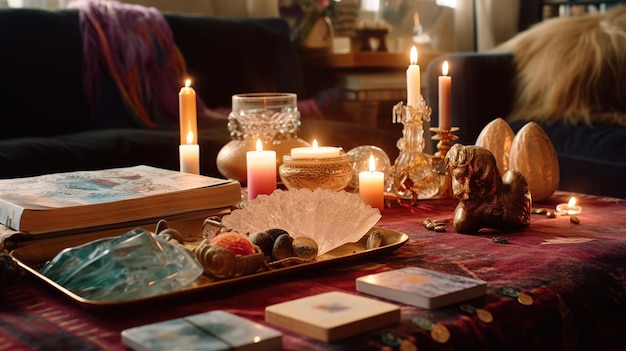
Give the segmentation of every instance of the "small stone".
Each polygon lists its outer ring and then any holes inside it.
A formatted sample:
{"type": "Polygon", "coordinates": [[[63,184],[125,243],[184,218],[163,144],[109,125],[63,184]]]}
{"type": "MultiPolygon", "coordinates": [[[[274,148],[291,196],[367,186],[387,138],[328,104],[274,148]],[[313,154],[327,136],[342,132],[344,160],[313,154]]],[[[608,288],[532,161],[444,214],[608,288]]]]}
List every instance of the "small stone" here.
{"type": "Polygon", "coordinates": [[[445,232],[445,226],[443,225],[437,225],[432,229],[436,232],[445,232]]]}
{"type": "Polygon", "coordinates": [[[574,224],[580,224],[580,219],[576,216],[570,216],[570,222],[574,224]]]}
{"type": "Polygon", "coordinates": [[[250,235],[250,241],[255,245],[259,247],[265,256],[271,256],[274,243],[273,238],[267,233],[264,231],[262,232],[257,232],[250,235]]]}
{"type": "Polygon", "coordinates": [[[277,237],[274,244],[272,251],[272,258],[275,260],[279,260],[295,256],[295,254],[292,243],[294,239],[286,233],[277,237]]]}
{"type": "Polygon", "coordinates": [[[380,232],[376,230],[375,230],[370,233],[366,242],[366,249],[371,249],[380,247],[382,243],[382,237],[380,232]]]}
{"type": "Polygon", "coordinates": [[[556,218],[557,216],[555,212],[550,210],[546,211],[546,217],[549,218],[556,218]]]}
{"type": "Polygon", "coordinates": [[[317,257],[318,251],[318,246],[316,242],[312,238],[306,237],[298,237],[293,239],[292,243],[293,251],[296,257],[302,258],[306,260],[313,260],[317,257]]]}

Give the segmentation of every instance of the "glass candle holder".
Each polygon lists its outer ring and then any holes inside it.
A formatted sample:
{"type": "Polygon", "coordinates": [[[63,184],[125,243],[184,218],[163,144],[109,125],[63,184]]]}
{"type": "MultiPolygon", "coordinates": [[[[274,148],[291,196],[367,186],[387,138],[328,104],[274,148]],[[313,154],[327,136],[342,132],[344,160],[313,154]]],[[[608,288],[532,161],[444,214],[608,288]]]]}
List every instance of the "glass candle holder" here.
{"type": "Polygon", "coordinates": [[[232,140],[219,151],[216,161],[218,169],[224,177],[237,180],[243,184],[246,184],[247,171],[246,166],[246,152],[256,150],[256,141],[261,139],[263,150],[275,150],[277,169],[282,162],[284,155],[289,153],[292,148],[297,147],[310,146],[307,142],[299,138],[298,134],[301,123],[300,118],[300,113],[297,108],[297,95],[292,93],[249,93],[232,95],[232,111],[228,117],[228,128],[232,140]]]}
{"type": "Polygon", "coordinates": [[[294,159],[289,155],[284,155],[282,163],[279,168],[279,176],[284,185],[289,189],[299,189],[306,188],[312,190],[317,188],[328,189],[335,191],[343,190],[350,182],[353,176],[353,170],[350,156],[344,153],[337,157],[325,158],[314,158],[294,159]]]}

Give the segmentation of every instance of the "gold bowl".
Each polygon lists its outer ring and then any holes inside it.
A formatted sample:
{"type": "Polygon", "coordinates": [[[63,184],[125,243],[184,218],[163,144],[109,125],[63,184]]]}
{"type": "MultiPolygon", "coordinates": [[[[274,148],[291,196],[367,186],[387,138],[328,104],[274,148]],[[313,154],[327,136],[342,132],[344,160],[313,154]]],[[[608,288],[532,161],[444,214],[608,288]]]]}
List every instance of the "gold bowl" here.
{"type": "Polygon", "coordinates": [[[284,185],[289,189],[308,189],[313,190],[317,188],[326,189],[337,191],[343,190],[351,181],[353,174],[350,156],[344,153],[337,157],[325,158],[314,158],[294,159],[289,155],[283,155],[283,162],[279,168],[279,176],[284,185]]]}

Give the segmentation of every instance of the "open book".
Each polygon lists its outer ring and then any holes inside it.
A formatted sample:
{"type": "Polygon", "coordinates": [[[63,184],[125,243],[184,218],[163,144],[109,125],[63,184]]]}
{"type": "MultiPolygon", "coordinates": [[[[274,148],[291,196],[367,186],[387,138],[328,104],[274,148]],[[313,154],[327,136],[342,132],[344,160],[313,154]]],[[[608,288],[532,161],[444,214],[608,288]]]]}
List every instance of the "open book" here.
{"type": "Polygon", "coordinates": [[[216,178],[145,166],[88,171],[80,171],[52,174],[33,177],[0,180],[0,223],[12,229],[32,234],[102,226],[170,215],[229,207],[241,201],[241,188],[237,181],[216,178]]]}

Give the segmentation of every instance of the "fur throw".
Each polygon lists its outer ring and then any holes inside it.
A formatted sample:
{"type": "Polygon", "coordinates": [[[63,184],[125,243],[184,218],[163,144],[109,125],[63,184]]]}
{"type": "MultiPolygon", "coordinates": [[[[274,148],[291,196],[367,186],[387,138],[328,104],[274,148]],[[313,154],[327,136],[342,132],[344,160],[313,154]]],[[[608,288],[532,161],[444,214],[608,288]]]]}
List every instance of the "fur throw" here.
{"type": "Polygon", "coordinates": [[[501,52],[513,52],[517,70],[516,83],[516,100],[509,121],[532,120],[551,123],[559,121],[569,124],[616,124],[626,126],[626,6],[618,6],[610,9],[604,14],[590,14],[574,17],[548,19],[517,35],[494,50],[501,52]]]}

